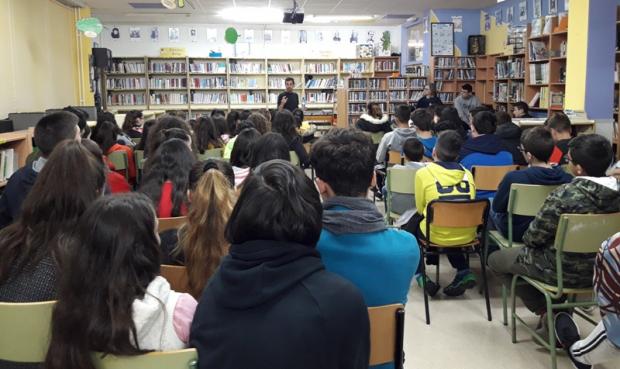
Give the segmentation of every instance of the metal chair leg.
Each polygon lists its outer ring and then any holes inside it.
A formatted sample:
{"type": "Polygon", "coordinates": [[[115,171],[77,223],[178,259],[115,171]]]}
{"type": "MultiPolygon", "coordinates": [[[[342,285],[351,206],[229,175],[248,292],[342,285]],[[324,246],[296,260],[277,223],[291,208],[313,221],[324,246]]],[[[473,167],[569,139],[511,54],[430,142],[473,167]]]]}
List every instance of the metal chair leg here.
{"type": "Polygon", "coordinates": [[[502,300],[503,320],[503,325],[506,326],[508,325],[508,319],[507,314],[508,306],[507,308],[508,303],[507,298],[507,288],[506,283],[502,282],[501,290],[502,296],[502,300]]]}
{"type": "Polygon", "coordinates": [[[425,312],[426,320],[426,324],[430,326],[430,315],[428,299],[428,295],[426,289],[427,278],[425,264],[425,256],[424,247],[420,246],[421,254],[421,266],[422,278],[423,282],[422,286],[424,297],[425,312]]]}
{"type": "Polygon", "coordinates": [[[515,313],[516,307],[516,288],[517,280],[519,276],[515,275],[512,280],[511,287],[511,316],[512,342],[517,344],[516,327],[516,311],[515,313]]]}
{"type": "Polygon", "coordinates": [[[482,256],[482,252],[480,255],[481,259],[481,267],[482,273],[483,285],[485,296],[487,312],[487,317],[488,321],[492,321],[492,317],[490,303],[488,285],[486,269],[485,263],[482,256]]]}

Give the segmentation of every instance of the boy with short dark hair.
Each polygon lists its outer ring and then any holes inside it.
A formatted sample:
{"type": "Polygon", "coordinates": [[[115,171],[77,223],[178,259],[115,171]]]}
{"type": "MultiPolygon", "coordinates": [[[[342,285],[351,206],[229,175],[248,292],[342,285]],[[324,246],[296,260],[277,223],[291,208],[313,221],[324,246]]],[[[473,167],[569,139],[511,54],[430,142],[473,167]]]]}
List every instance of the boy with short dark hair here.
{"type": "MultiPolygon", "coordinates": [[[[543,127],[535,127],[524,132],[521,139],[521,151],[528,164],[528,169],[508,172],[500,184],[493,200],[491,216],[496,227],[504,237],[508,237],[508,203],[511,185],[516,184],[549,185],[561,185],[571,181],[572,177],[560,167],[550,165],[549,161],[554,145],[550,132],[543,127]]],[[[522,238],[530,223],[535,218],[517,215],[512,217],[513,227],[513,242],[522,242],[522,238]]]]}
{"type": "MultiPolygon", "coordinates": [[[[499,250],[489,255],[488,264],[494,271],[504,274],[521,274],[551,285],[556,284],[556,251],[553,247],[560,216],[564,214],[606,214],[620,211],[620,195],[618,181],[613,177],[607,177],[605,173],[612,161],[613,154],[610,142],[602,136],[596,134],[580,135],[570,142],[568,153],[569,168],[575,176],[571,182],[560,186],[550,193],[535,218],[530,224],[523,237],[525,246],[499,250]]],[[[591,255],[574,255],[564,252],[562,262],[564,286],[568,288],[585,288],[592,285],[592,275],[594,259],[591,255]]],[[[545,297],[532,286],[518,286],[517,292],[529,310],[541,316],[546,310],[545,297]]]]}
{"type": "MultiPolygon", "coordinates": [[[[456,131],[448,130],[440,134],[433,152],[434,162],[417,171],[415,181],[415,199],[418,215],[413,217],[405,228],[419,237],[428,238],[426,234],[426,215],[427,205],[432,201],[438,199],[456,200],[471,199],[475,198],[475,186],[472,174],[457,161],[461,147],[461,137],[456,131]]],[[[468,289],[473,288],[476,283],[476,278],[470,270],[468,262],[464,254],[448,254],[449,263],[457,270],[455,278],[444,290],[445,294],[451,296],[460,296],[468,289]]],[[[464,244],[476,238],[476,228],[457,229],[431,226],[431,242],[447,246],[464,244]]],[[[429,296],[434,296],[440,288],[438,281],[434,282],[427,277],[425,287],[429,296]]],[[[419,266],[417,279],[419,285],[424,285],[424,277],[419,266]]],[[[436,256],[427,257],[428,264],[437,264],[436,256]]]]}
{"type": "Polygon", "coordinates": [[[562,112],[554,112],[551,116],[545,123],[546,126],[550,131],[556,146],[550,160],[551,163],[561,165],[567,164],[566,154],[568,153],[568,148],[569,144],[572,139],[572,132],[570,119],[562,112]]]}
{"type": "Polygon", "coordinates": [[[522,101],[520,101],[513,104],[513,109],[512,113],[514,118],[531,118],[531,116],[529,113],[529,108],[528,104],[522,101]]]}
{"type": "Polygon", "coordinates": [[[79,117],[72,113],[67,111],[63,111],[44,116],[37,124],[34,131],[34,139],[36,146],[41,151],[41,156],[30,165],[25,166],[16,171],[10,178],[0,199],[0,228],[3,228],[12,223],[21,211],[21,205],[34,184],[38,174],[42,169],[53,150],[61,141],[71,139],[81,141],[80,131],[78,127],[79,117]]]}
{"type": "Polygon", "coordinates": [[[416,137],[415,130],[409,127],[409,121],[411,114],[411,108],[407,105],[400,105],[396,107],[395,113],[396,129],[391,132],[386,133],[383,137],[378,147],[376,155],[376,161],[379,163],[385,163],[388,151],[393,151],[402,152],[402,144],[409,138],[416,137]]]}
{"type": "Polygon", "coordinates": [[[429,159],[433,158],[432,157],[432,151],[435,145],[437,140],[435,136],[434,137],[432,132],[433,126],[433,117],[429,111],[425,109],[416,109],[411,115],[411,120],[416,128],[416,133],[417,137],[424,146],[424,156],[429,159]]]}

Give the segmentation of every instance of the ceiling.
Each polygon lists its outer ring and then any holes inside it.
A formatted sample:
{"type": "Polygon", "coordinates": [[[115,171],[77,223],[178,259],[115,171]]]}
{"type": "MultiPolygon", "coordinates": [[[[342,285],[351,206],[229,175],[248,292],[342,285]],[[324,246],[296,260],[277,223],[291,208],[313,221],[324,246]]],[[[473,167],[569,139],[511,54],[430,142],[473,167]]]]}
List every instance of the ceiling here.
{"type": "MultiPolygon", "coordinates": [[[[159,3],[159,0],[81,0],[93,9],[93,15],[99,17],[103,22],[128,23],[162,23],[166,22],[185,23],[206,23],[217,24],[230,22],[217,17],[217,12],[225,7],[242,6],[264,7],[271,3],[272,7],[286,9],[292,7],[293,0],[186,0],[186,7],[174,10],[160,9],[136,9],[128,3],[159,3]]],[[[497,0],[347,0],[298,0],[298,4],[303,7],[305,14],[322,15],[378,15],[380,19],[356,24],[375,25],[398,25],[404,23],[406,19],[413,15],[421,15],[425,10],[432,9],[448,8],[457,9],[478,9],[495,4],[497,0]]],[[[255,23],[261,24],[260,18],[255,23]]]]}

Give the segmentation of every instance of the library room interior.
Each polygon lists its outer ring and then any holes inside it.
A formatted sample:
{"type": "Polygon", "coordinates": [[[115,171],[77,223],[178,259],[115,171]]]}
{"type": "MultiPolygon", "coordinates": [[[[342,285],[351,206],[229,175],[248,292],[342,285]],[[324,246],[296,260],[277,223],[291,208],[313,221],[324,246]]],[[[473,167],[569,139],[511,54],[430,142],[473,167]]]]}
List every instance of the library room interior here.
{"type": "Polygon", "coordinates": [[[0,0],[0,229],[0,369],[446,369],[517,369],[620,368],[620,0],[61,0],[0,0]]]}

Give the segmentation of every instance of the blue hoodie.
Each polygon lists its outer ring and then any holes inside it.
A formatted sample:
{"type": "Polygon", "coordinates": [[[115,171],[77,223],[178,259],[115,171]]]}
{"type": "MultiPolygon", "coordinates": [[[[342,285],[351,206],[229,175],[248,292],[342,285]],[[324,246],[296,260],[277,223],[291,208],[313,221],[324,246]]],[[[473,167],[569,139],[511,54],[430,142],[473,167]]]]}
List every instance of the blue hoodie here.
{"type": "MultiPolygon", "coordinates": [[[[492,209],[495,214],[496,227],[506,238],[508,235],[508,221],[507,210],[510,192],[510,188],[513,183],[520,184],[545,185],[559,185],[571,182],[573,178],[570,174],[566,173],[560,166],[551,168],[531,167],[523,170],[513,171],[507,174],[500,184],[493,200],[492,209]]],[[[520,216],[513,216],[513,242],[522,242],[523,235],[534,217],[520,216]]]]}
{"type": "MultiPolygon", "coordinates": [[[[505,147],[502,141],[498,136],[491,134],[486,134],[473,138],[469,138],[463,145],[460,152],[460,163],[467,169],[471,171],[473,166],[501,166],[513,164],[513,156],[505,147]]],[[[484,198],[491,198],[495,195],[495,191],[477,191],[476,196],[477,199],[484,198]]]]}

